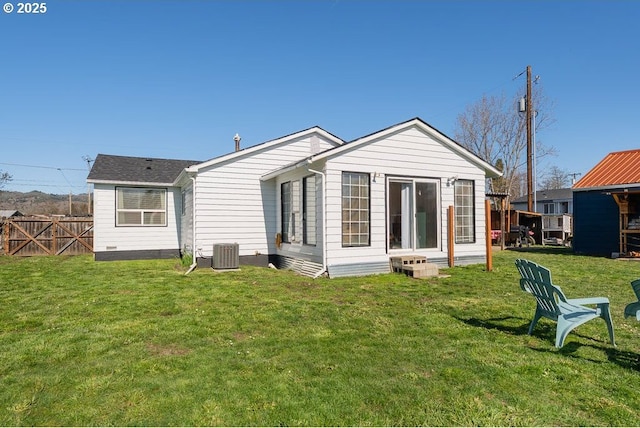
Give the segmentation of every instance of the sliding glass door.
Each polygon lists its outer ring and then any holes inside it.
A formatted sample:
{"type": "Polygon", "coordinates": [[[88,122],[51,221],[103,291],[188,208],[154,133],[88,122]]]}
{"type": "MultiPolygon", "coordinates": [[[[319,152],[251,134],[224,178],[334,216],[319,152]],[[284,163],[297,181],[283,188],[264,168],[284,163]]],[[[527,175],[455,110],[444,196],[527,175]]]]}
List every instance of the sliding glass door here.
{"type": "Polygon", "coordinates": [[[438,248],[439,207],[438,182],[433,180],[390,179],[388,185],[388,215],[389,249],[415,249],[438,248]]]}

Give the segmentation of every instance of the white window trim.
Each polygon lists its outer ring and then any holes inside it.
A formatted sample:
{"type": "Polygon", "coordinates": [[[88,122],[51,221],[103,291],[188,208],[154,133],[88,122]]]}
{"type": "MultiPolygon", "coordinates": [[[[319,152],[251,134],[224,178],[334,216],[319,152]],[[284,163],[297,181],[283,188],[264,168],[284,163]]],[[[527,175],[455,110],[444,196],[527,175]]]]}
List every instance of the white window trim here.
{"type": "MultiPolygon", "coordinates": [[[[350,171],[342,171],[341,176],[341,242],[343,248],[356,248],[371,247],[371,181],[369,173],[350,171]],[[345,174],[353,174],[362,177],[366,177],[367,181],[366,185],[367,191],[366,201],[367,205],[366,209],[367,215],[367,220],[365,221],[346,219],[344,215],[345,211],[350,212],[348,213],[366,211],[362,209],[355,209],[350,207],[345,209],[344,204],[345,198],[344,194],[345,178],[345,174]],[[362,233],[357,233],[353,232],[346,234],[345,231],[345,224],[355,225],[359,223],[366,225],[367,230],[366,235],[367,241],[364,243],[351,238],[363,235],[362,233]],[[345,236],[349,237],[347,245],[345,243],[345,236]]],[[[359,198],[349,194],[349,200],[355,199],[359,198]]]]}
{"type": "Polygon", "coordinates": [[[317,246],[317,191],[316,184],[317,180],[315,175],[311,175],[302,178],[302,219],[303,223],[302,227],[303,245],[313,246],[317,246]]]}
{"type": "Polygon", "coordinates": [[[476,232],[476,209],[475,186],[475,182],[472,180],[467,180],[459,179],[454,184],[454,208],[455,226],[454,231],[455,235],[454,244],[475,244],[477,239],[476,232]],[[456,189],[463,184],[469,185],[470,189],[470,194],[471,204],[470,208],[471,216],[471,223],[467,226],[471,228],[471,233],[462,238],[458,234],[458,219],[459,215],[458,210],[460,207],[457,203],[456,189]]]}
{"type": "Polygon", "coordinates": [[[115,219],[116,227],[166,227],[168,223],[167,195],[167,189],[161,188],[126,187],[115,187],[115,219]],[[162,199],[164,207],[163,209],[125,209],[119,207],[119,195],[120,191],[128,191],[126,190],[162,192],[162,199]],[[138,224],[126,223],[120,223],[119,218],[119,213],[139,213],[142,221],[138,224]],[[145,214],[149,213],[157,213],[164,214],[164,222],[161,224],[145,224],[144,222],[145,214]]]}

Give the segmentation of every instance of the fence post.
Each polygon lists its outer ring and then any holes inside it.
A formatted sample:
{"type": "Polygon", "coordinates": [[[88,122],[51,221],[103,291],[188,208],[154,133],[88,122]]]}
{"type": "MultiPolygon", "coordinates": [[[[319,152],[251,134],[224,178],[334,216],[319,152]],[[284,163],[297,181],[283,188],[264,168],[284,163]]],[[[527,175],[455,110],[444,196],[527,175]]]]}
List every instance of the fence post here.
{"type": "Polygon", "coordinates": [[[454,267],[454,241],[455,237],[454,232],[454,206],[449,206],[447,211],[448,223],[448,228],[447,233],[448,239],[448,263],[449,267],[454,267]]]}
{"type": "Polygon", "coordinates": [[[486,257],[487,271],[492,271],[492,251],[491,228],[491,209],[490,200],[486,198],[485,203],[485,229],[486,251],[486,257]]]}
{"type": "Polygon", "coordinates": [[[1,227],[3,254],[8,254],[9,249],[8,246],[8,227],[6,223],[7,219],[2,219],[1,222],[1,227]]]}

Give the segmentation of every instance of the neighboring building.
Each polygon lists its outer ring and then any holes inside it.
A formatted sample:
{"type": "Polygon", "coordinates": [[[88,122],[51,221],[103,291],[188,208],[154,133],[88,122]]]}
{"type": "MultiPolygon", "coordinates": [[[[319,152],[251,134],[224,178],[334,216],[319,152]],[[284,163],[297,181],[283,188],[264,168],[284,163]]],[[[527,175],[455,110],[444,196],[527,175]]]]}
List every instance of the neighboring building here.
{"type": "Polygon", "coordinates": [[[582,254],[609,256],[614,254],[631,255],[640,254],[640,149],[610,153],[576,183],[573,187],[574,213],[574,252],[582,254]]]}
{"type": "Polygon", "coordinates": [[[264,265],[270,262],[313,276],[327,273],[331,277],[389,272],[389,257],[400,255],[422,255],[435,264],[446,265],[448,258],[447,209],[454,206],[455,218],[454,256],[457,264],[482,263],[486,258],[484,205],[486,177],[499,177],[499,171],[417,117],[347,143],[320,128],[316,127],[203,162],[148,159],[98,155],[88,178],[94,185],[94,250],[96,260],[106,260],[177,256],[182,252],[193,253],[198,266],[211,266],[216,245],[237,244],[240,263],[264,265]]]}
{"type": "MultiPolygon", "coordinates": [[[[573,226],[572,222],[573,218],[573,193],[571,188],[565,188],[561,189],[550,189],[535,192],[535,202],[533,211],[542,214],[543,235],[545,243],[566,243],[572,235],[573,226]]],[[[526,211],[528,207],[528,198],[526,195],[510,201],[512,208],[518,210],[526,211]]]]}
{"type": "Polygon", "coordinates": [[[5,237],[5,233],[4,229],[5,225],[5,219],[17,217],[21,217],[24,215],[20,211],[16,210],[0,210],[0,253],[4,254],[5,248],[4,241],[5,237]]]}
{"type": "MultiPolygon", "coordinates": [[[[571,188],[565,188],[561,189],[554,189],[542,190],[535,192],[535,205],[533,211],[543,214],[573,214],[573,193],[571,188]]],[[[518,210],[527,211],[528,205],[528,198],[526,194],[511,201],[512,208],[518,210]]]]}
{"type": "Polygon", "coordinates": [[[7,218],[16,217],[20,217],[24,216],[20,211],[16,210],[0,210],[0,219],[7,218]]]}

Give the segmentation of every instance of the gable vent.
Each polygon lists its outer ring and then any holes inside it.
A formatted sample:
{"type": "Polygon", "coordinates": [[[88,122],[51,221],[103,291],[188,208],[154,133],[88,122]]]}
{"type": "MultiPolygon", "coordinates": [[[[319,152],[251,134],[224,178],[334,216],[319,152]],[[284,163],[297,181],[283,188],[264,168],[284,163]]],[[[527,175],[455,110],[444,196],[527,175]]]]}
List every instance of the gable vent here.
{"type": "Polygon", "coordinates": [[[321,151],[320,147],[320,143],[319,139],[317,135],[312,135],[310,139],[310,151],[312,155],[315,154],[319,153],[321,151]]]}

